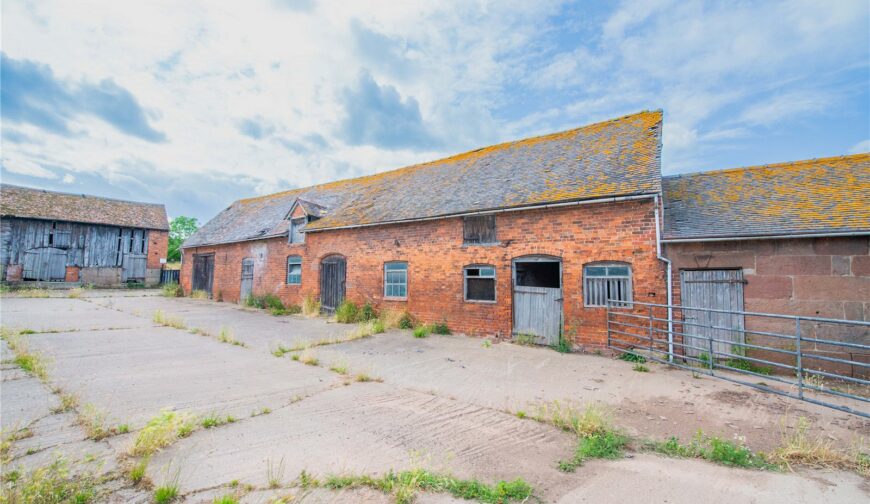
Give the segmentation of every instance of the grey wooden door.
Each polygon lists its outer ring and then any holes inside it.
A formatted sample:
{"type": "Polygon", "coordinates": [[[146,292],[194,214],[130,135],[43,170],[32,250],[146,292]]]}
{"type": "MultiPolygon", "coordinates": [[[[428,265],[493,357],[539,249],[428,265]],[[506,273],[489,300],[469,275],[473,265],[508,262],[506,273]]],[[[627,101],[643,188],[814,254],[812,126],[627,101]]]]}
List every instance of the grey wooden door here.
{"type": "Polygon", "coordinates": [[[28,280],[51,281],[64,281],[67,259],[67,250],[50,247],[41,247],[25,251],[24,258],[23,279],[28,280]]]}
{"type": "Polygon", "coordinates": [[[729,358],[728,354],[738,354],[744,341],[744,316],[736,313],[722,313],[691,309],[698,308],[731,311],[743,311],[743,279],[741,270],[682,270],[680,274],[685,338],[685,344],[695,348],[685,347],[686,354],[693,357],[704,355],[716,358],[729,358]]]}
{"type": "Polygon", "coordinates": [[[548,258],[530,258],[515,261],[513,269],[513,335],[530,335],[535,337],[535,342],[544,345],[556,345],[559,341],[562,325],[562,306],[561,265],[560,261],[548,258]]]}
{"type": "Polygon", "coordinates": [[[254,273],[254,258],[244,258],[242,261],[241,280],[240,287],[240,302],[243,303],[251,296],[252,292],[254,273]]]}
{"type": "Polygon", "coordinates": [[[145,254],[125,253],[122,260],[122,281],[135,280],[144,281],[146,274],[146,265],[147,257],[145,254]]]}
{"type": "Polygon", "coordinates": [[[211,297],[213,282],[214,260],[214,254],[207,255],[194,255],[194,259],[192,281],[192,289],[206,291],[211,297]]]}
{"type": "Polygon", "coordinates": [[[339,256],[330,256],[321,261],[320,275],[321,299],[321,308],[327,312],[333,312],[345,300],[346,276],[346,262],[344,258],[339,256]]]}

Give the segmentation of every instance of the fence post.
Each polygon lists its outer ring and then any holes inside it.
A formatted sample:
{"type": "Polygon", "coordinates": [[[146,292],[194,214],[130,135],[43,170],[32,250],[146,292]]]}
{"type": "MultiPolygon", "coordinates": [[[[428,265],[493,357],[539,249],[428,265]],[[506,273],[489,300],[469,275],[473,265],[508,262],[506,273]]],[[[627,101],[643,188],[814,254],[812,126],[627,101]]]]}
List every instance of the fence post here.
{"type": "Polygon", "coordinates": [[[800,317],[796,317],[796,342],[795,346],[796,354],[797,380],[798,380],[799,398],[804,399],[803,382],[802,359],[801,341],[802,339],[801,330],[801,321],[800,317]]]}
{"type": "Polygon", "coordinates": [[[714,376],[714,364],[713,341],[713,336],[710,328],[707,328],[708,337],[709,359],[709,364],[710,372],[711,376],[714,376]]]}
{"type": "Polygon", "coordinates": [[[611,309],[610,302],[608,299],[606,306],[606,320],[607,340],[607,344],[608,348],[611,348],[611,342],[610,319],[610,315],[611,309]]]}
{"type": "Polygon", "coordinates": [[[649,346],[650,357],[653,357],[653,347],[654,343],[653,334],[653,307],[649,306],[649,346]]]}

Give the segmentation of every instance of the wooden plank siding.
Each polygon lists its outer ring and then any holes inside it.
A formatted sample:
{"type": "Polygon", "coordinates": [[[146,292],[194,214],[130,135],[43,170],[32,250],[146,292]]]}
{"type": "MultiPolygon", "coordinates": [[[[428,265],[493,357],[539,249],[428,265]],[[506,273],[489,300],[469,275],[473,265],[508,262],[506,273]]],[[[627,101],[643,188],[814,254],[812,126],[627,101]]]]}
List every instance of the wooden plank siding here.
{"type": "MultiPolygon", "coordinates": [[[[16,264],[25,264],[25,258],[33,259],[46,255],[41,251],[49,249],[59,251],[48,255],[54,257],[64,255],[62,267],[75,266],[81,268],[100,268],[107,267],[124,268],[123,279],[144,279],[149,232],[147,229],[139,229],[100,225],[32,219],[4,218],[0,227],[0,263],[4,266],[16,264]]],[[[55,271],[51,278],[58,276],[55,271]]]]}

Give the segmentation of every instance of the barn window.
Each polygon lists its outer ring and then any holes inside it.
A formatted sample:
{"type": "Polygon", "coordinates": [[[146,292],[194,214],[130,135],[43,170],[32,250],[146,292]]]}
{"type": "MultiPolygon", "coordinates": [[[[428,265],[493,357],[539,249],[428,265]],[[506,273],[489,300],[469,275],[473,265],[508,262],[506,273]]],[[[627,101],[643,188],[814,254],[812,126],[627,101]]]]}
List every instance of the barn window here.
{"type": "Polygon", "coordinates": [[[584,265],[584,305],[588,307],[600,307],[607,306],[608,300],[613,301],[615,306],[627,306],[632,300],[631,269],[627,264],[605,264],[584,265]]]}
{"type": "Polygon", "coordinates": [[[387,262],[384,267],[384,296],[390,298],[407,298],[407,263],[403,262],[387,262]]]}
{"type": "Polygon", "coordinates": [[[492,244],[497,243],[496,236],[495,215],[484,215],[480,216],[472,216],[464,218],[464,231],[463,240],[464,244],[492,244]]]}
{"type": "Polygon", "coordinates": [[[494,302],[496,299],[496,291],[495,270],[494,266],[482,265],[480,266],[468,266],[464,268],[464,297],[466,301],[475,301],[494,302]]]}
{"type": "Polygon", "coordinates": [[[302,268],[302,258],[299,256],[289,256],[287,259],[287,274],[286,283],[292,285],[297,285],[301,284],[302,268]]]}
{"type": "Polygon", "coordinates": [[[302,230],[307,220],[303,217],[301,218],[297,218],[291,219],[290,223],[289,242],[292,243],[304,243],[305,236],[302,230]]]}

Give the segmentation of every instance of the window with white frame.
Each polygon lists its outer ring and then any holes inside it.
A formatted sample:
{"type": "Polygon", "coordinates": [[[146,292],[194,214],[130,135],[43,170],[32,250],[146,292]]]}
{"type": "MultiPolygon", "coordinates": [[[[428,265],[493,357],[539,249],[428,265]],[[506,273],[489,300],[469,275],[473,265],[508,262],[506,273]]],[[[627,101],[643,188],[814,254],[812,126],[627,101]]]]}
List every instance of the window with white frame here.
{"type": "Polygon", "coordinates": [[[302,229],[306,223],[306,218],[302,217],[303,218],[297,218],[291,219],[290,223],[289,238],[289,243],[304,243],[305,239],[305,235],[302,231],[302,229]]]}
{"type": "Polygon", "coordinates": [[[299,256],[289,256],[287,259],[287,274],[286,283],[292,285],[301,285],[302,267],[302,258],[299,256]]]}
{"type": "Polygon", "coordinates": [[[495,267],[487,265],[473,265],[464,268],[464,300],[469,301],[492,302],[496,301],[496,290],[495,267]]]}
{"type": "Polygon", "coordinates": [[[384,296],[388,298],[407,298],[407,263],[403,262],[387,262],[384,267],[384,296]]]}
{"type": "Polygon", "coordinates": [[[584,305],[588,307],[602,307],[607,306],[608,300],[613,301],[615,306],[628,306],[632,299],[631,269],[629,265],[621,263],[599,263],[584,266],[584,305]]]}

